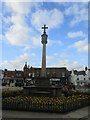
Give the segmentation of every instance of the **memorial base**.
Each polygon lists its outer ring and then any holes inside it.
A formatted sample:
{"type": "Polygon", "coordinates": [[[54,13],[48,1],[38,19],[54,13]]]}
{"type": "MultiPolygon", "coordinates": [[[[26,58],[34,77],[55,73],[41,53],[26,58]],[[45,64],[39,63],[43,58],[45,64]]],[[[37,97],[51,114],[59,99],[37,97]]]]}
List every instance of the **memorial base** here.
{"type": "Polygon", "coordinates": [[[60,87],[50,86],[50,83],[49,78],[39,77],[41,78],[36,78],[35,81],[35,85],[31,86],[24,86],[23,89],[24,87],[23,91],[23,95],[37,96],[52,96],[57,97],[61,96],[61,88],[60,87]]]}
{"type": "Polygon", "coordinates": [[[29,86],[25,86],[23,90],[23,95],[28,96],[43,96],[56,97],[60,97],[62,93],[61,92],[61,88],[53,87],[43,87],[29,86]]]}

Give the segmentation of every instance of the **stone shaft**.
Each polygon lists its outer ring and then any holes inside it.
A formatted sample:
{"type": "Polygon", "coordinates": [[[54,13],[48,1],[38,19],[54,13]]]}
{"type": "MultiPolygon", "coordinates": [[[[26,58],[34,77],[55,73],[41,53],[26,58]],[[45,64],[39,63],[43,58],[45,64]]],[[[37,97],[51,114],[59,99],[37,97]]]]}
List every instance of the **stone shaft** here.
{"type": "Polygon", "coordinates": [[[43,48],[42,57],[42,68],[41,75],[42,77],[46,77],[46,44],[43,44],[43,48]]]}
{"type": "Polygon", "coordinates": [[[44,29],[44,33],[40,36],[42,36],[42,41],[41,41],[43,45],[42,59],[42,64],[41,75],[42,77],[46,77],[46,50],[47,38],[46,29],[48,29],[48,26],[47,28],[45,24],[44,27],[41,28],[44,29]]]}

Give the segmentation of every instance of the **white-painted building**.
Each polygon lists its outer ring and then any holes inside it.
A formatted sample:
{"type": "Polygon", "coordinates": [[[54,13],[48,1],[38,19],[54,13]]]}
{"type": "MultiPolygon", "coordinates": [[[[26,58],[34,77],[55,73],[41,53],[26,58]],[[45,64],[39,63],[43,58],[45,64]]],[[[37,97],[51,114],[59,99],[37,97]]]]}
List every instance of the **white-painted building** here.
{"type": "Polygon", "coordinates": [[[1,86],[4,75],[3,70],[0,69],[0,84],[1,86]]]}
{"type": "Polygon", "coordinates": [[[86,73],[86,78],[89,84],[90,84],[90,69],[87,69],[87,67],[85,71],[86,73]]]}
{"type": "Polygon", "coordinates": [[[3,72],[4,71],[0,69],[0,80],[2,80],[4,75],[3,72]]]}
{"type": "Polygon", "coordinates": [[[86,69],[85,67],[85,71],[82,71],[72,70],[71,75],[71,79],[70,77],[71,83],[72,84],[76,86],[79,86],[77,85],[81,86],[88,85],[86,84],[90,83],[90,69],[86,69]]]}

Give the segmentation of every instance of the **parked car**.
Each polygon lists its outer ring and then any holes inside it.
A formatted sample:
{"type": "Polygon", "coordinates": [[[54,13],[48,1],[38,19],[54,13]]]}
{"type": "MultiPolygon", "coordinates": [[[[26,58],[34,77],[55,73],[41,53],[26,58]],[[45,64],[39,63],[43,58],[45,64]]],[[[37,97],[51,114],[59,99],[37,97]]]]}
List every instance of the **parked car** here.
{"type": "Polygon", "coordinates": [[[4,82],[3,81],[2,86],[6,86],[8,84],[4,82]]]}

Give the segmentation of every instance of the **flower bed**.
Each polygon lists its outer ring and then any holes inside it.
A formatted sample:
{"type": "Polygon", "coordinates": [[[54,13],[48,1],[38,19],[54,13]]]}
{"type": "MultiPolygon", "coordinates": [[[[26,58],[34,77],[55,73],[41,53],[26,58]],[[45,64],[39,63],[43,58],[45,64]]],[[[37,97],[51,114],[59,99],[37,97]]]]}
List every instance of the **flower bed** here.
{"type": "Polygon", "coordinates": [[[90,93],[89,92],[85,92],[75,91],[71,91],[63,89],[61,92],[67,97],[69,96],[76,95],[74,96],[81,95],[90,95],[90,93]]]}
{"type": "Polygon", "coordinates": [[[66,97],[60,98],[61,97],[56,98],[50,97],[45,97],[41,96],[43,97],[29,96],[24,96],[10,97],[4,98],[2,101],[2,107],[3,109],[16,110],[34,111],[55,112],[63,113],[71,111],[85,106],[90,105],[90,96],[86,95],[76,95],[78,96],[73,95],[73,96],[66,97]]]}
{"type": "Polygon", "coordinates": [[[14,97],[20,95],[22,95],[23,91],[21,90],[4,90],[6,91],[2,91],[2,98],[9,97],[14,97]]]}

